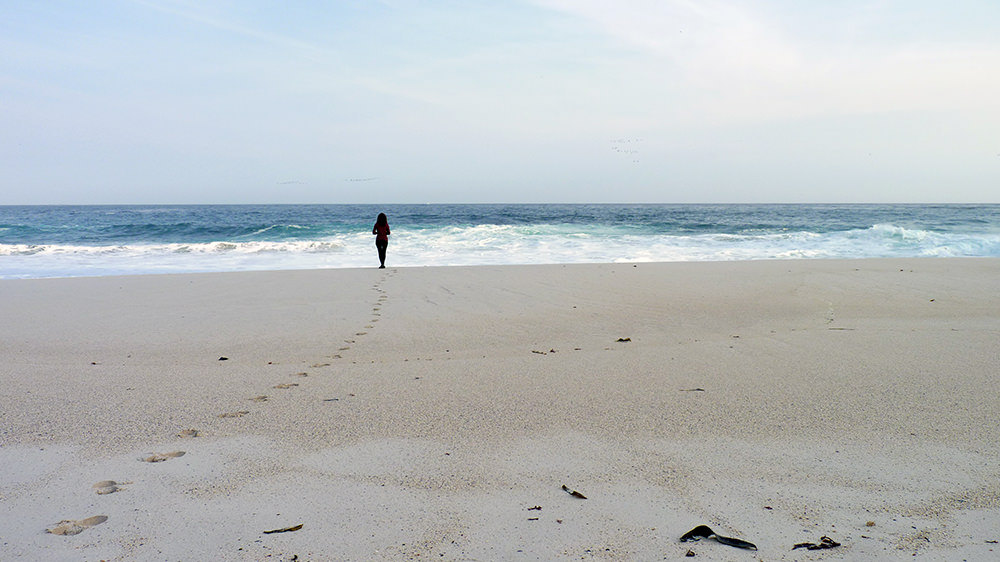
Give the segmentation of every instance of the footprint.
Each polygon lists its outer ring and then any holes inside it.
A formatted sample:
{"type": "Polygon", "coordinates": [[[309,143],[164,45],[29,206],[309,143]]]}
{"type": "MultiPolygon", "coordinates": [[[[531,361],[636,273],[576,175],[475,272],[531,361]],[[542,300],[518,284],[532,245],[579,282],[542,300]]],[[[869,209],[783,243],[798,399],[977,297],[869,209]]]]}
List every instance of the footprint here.
{"type": "Polygon", "coordinates": [[[309,376],[309,374],[305,372],[302,372],[298,373],[292,374],[289,376],[295,377],[304,378],[309,376]]]}
{"type": "Polygon", "coordinates": [[[172,458],[175,458],[183,456],[186,454],[184,451],[172,451],[174,452],[162,453],[153,453],[148,456],[141,459],[144,462],[152,463],[156,463],[163,462],[172,458]]]}
{"type": "Polygon", "coordinates": [[[265,402],[269,400],[268,396],[264,395],[259,395],[261,396],[256,396],[249,399],[248,400],[255,402],[265,402]]]}
{"type": "Polygon", "coordinates": [[[217,415],[220,418],[238,418],[250,413],[249,411],[236,411],[234,412],[230,412],[217,415]]]}
{"type": "Polygon", "coordinates": [[[272,388],[279,389],[287,389],[298,386],[300,385],[297,383],[282,383],[277,385],[276,385],[272,388]]]}
{"type": "Polygon", "coordinates": [[[61,535],[67,536],[79,534],[88,528],[101,524],[108,520],[108,517],[104,515],[98,515],[79,520],[65,520],[61,521],[51,528],[45,530],[48,534],[61,535]]]}
{"type": "Polygon", "coordinates": [[[131,482],[116,482],[112,480],[106,480],[94,484],[93,487],[98,495],[104,495],[114,493],[122,490],[124,485],[131,484],[131,482]]]}
{"type": "Polygon", "coordinates": [[[330,363],[318,363],[311,366],[313,368],[319,368],[326,367],[330,366],[330,363]]]}
{"type": "Polygon", "coordinates": [[[367,332],[358,332],[354,335],[361,336],[367,335],[367,332]]]}
{"type": "Polygon", "coordinates": [[[187,429],[182,431],[177,434],[178,437],[187,438],[194,438],[199,436],[199,430],[193,429],[187,429]]]}

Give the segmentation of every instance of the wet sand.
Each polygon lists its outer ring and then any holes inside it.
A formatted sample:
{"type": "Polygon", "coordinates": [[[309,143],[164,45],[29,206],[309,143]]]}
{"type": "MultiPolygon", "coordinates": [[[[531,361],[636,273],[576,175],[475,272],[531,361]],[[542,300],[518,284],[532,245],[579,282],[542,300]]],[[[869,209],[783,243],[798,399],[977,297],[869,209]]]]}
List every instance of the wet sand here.
{"type": "Polygon", "coordinates": [[[673,560],[693,551],[699,560],[992,560],[1000,544],[1000,259],[914,259],[369,269],[0,281],[0,560],[673,560]],[[701,524],[758,546],[755,553],[710,540],[679,542],[681,535],[701,524]],[[819,543],[825,535],[841,545],[826,551],[791,550],[796,543],[819,543]]]}

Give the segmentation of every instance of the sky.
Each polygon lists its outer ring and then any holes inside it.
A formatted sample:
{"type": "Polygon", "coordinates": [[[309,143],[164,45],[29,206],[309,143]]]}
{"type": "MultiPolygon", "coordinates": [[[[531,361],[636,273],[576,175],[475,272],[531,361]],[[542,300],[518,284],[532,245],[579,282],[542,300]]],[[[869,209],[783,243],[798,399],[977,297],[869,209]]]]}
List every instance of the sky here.
{"type": "Polygon", "coordinates": [[[549,0],[219,1],[195,0],[0,0],[0,204],[359,203],[796,203],[829,202],[1000,203],[1000,3],[995,0],[549,0]]]}

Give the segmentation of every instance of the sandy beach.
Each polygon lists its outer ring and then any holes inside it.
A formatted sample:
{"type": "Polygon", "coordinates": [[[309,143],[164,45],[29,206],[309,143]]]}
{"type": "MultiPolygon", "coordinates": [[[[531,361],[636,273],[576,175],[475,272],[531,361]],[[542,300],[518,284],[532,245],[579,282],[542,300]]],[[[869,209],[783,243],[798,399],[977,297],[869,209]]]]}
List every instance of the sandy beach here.
{"type": "Polygon", "coordinates": [[[906,259],[359,269],[0,281],[0,560],[123,561],[681,560],[693,553],[697,560],[997,560],[1000,549],[1000,259],[906,259]],[[708,539],[681,543],[680,536],[699,525],[756,545],[754,551],[708,539]],[[840,546],[811,550],[796,544],[821,545],[824,536],[840,546]]]}

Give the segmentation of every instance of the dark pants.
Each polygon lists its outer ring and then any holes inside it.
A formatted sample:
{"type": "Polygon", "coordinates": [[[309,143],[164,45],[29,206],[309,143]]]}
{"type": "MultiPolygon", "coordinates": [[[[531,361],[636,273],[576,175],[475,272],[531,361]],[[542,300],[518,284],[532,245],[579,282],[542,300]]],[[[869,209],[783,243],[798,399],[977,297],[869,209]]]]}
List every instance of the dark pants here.
{"type": "Polygon", "coordinates": [[[376,245],[378,252],[380,263],[380,267],[384,267],[386,256],[386,251],[388,244],[388,240],[376,240],[376,245]]]}

